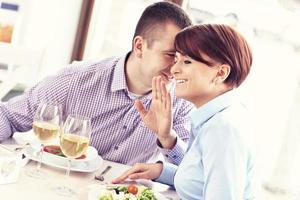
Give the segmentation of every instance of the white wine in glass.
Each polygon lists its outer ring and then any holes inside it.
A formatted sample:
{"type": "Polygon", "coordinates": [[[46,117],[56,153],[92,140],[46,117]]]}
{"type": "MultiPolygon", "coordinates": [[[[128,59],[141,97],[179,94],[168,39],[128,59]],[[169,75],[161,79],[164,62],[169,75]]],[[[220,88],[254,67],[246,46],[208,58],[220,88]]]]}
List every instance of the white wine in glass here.
{"type": "MultiPolygon", "coordinates": [[[[90,142],[91,128],[91,122],[89,118],[83,116],[77,115],[69,115],[66,120],[63,127],[60,137],[60,146],[63,153],[68,159],[68,164],[66,174],[69,178],[71,164],[72,160],[81,156],[85,154],[88,148],[90,142]]],[[[76,196],[76,191],[67,185],[59,187],[55,189],[58,194],[69,197],[76,196]]]]}
{"type": "Polygon", "coordinates": [[[39,157],[39,159],[37,167],[35,170],[28,171],[27,174],[32,177],[42,179],[46,178],[46,174],[40,170],[43,156],[43,149],[45,144],[50,142],[54,140],[58,137],[60,130],[62,114],[61,106],[58,104],[50,102],[43,102],[41,103],[40,103],[36,111],[33,122],[33,129],[34,133],[40,144],[39,157]]]}
{"type": "Polygon", "coordinates": [[[58,125],[49,123],[49,122],[48,122],[37,121],[33,122],[33,130],[38,139],[42,142],[47,142],[56,139],[58,135],[60,128],[58,125]]]}
{"type": "Polygon", "coordinates": [[[84,136],[77,135],[68,133],[63,133],[60,138],[60,144],[63,154],[69,158],[70,158],[74,159],[79,157],[85,153],[89,145],[89,138],[84,136]]]}

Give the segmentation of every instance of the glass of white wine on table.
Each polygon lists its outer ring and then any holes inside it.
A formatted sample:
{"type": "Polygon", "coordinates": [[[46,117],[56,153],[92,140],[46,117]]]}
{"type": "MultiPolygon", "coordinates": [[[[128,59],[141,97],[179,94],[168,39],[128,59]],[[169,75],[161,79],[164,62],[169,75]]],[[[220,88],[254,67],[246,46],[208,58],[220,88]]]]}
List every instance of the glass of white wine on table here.
{"type": "Polygon", "coordinates": [[[40,144],[39,147],[40,147],[39,152],[39,158],[37,166],[37,168],[33,170],[27,171],[27,174],[32,177],[35,178],[43,179],[47,177],[45,173],[41,171],[41,165],[43,157],[43,151],[45,144],[52,142],[56,139],[57,139],[60,131],[62,120],[62,113],[61,106],[58,104],[50,102],[43,102],[41,103],[40,103],[36,111],[33,122],[33,129],[34,133],[40,144]]]}
{"type": "MultiPolygon", "coordinates": [[[[66,176],[69,178],[72,159],[75,159],[85,154],[88,148],[90,142],[91,128],[91,122],[89,118],[83,116],[77,115],[69,115],[66,120],[63,127],[60,137],[60,147],[63,153],[68,159],[68,163],[66,172],[66,176]]],[[[69,197],[76,196],[75,190],[68,185],[63,185],[55,189],[58,194],[69,197]]]]}

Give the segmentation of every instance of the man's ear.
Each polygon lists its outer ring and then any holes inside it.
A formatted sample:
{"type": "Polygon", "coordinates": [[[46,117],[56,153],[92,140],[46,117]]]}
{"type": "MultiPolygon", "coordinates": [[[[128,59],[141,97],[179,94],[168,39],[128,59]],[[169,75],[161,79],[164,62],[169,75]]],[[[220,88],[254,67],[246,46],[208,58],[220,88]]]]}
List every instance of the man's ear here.
{"type": "Polygon", "coordinates": [[[133,41],[133,51],[135,55],[139,58],[143,57],[142,56],[142,52],[143,42],[144,41],[142,37],[140,36],[136,36],[133,41]]]}
{"type": "Polygon", "coordinates": [[[226,64],[223,64],[219,66],[218,69],[216,76],[216,81],[219,83],[223,83],[229,75],[231,70],[231,67],[230,66],[226,64]]]}

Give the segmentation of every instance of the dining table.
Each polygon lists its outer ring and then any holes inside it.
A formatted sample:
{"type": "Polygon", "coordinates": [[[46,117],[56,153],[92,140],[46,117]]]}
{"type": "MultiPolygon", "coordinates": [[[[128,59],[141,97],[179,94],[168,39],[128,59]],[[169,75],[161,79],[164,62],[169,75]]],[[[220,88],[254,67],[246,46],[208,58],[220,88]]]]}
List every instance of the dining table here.
{"type": "MultiPolygon", "coordinates": [[[[0,199],[19,200],[58,200],[69,199],[88,200],[90,190],[100,185],[110,185],[112,180],[117,177],[131,167],[120,163],[104,160],[103,161],[96,171],[90,172],[71,171],[70,175],[66,177],[66,170],[45,164],[42,164],[41,171],[45,174],[45,178],[36,178],[28,176],[27,172],[36,168],[37,162],[23,156],[20,171],[17,181],[9,184],[0,184],[0,199]],[[71,196],[63,196],[58,194],[55,189],[63,185],[67,185],[75,189],[75,195],[71,196]],[[103,175],[104,180],[102,181],[95,179],[95,176],[98,175],[105,170],[109,165],[112,168],[103,175]]],[[[33,133],[27,132],[29,133],[15,133],[13,137],[0,143],[0,148],[4,148],[13,151],[23,151],[24,144],[28,144],[28,140],[31,140],[33,136],[29,135],[33,133]]],[[[136,180],[135,184],[140,184],[150,188],[156,192],[158,192],[168,199],[174,200],[179,199],[174,189],[168,185],[148,180],[136,180]]]]}

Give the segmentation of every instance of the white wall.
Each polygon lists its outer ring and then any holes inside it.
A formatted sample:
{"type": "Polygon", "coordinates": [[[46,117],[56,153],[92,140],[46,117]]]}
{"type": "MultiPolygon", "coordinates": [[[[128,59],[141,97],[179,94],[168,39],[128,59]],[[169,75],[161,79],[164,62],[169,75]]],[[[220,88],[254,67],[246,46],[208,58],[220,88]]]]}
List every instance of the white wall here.
{"type": "Polygon", "coordinates": [[[19,37],[19,43],[23,45],[30,46],[34,48],[40,48],[44,49],[44,56],[41,68],[41,75],[43,76],[54,73],[70,62],[71,55],[74,41],[77,28],[80,11],[82,0],[25,0],[27,1],[18,0],[22,3],[20,8],[22,12],[21,28],[21,33],[19,37]]]}
{"type": "Polygon", "coordinates": [[[86,48],[84,54],[84,59],[93,60],[99,60],[108,57],[121,55],[126,53],[131,50],[132,39],[137,22],[145,7],[155,1],[153,0],[133,0],[129,1],[117,0],[96,0],[95,4],[87,39],[86,48]]]}

